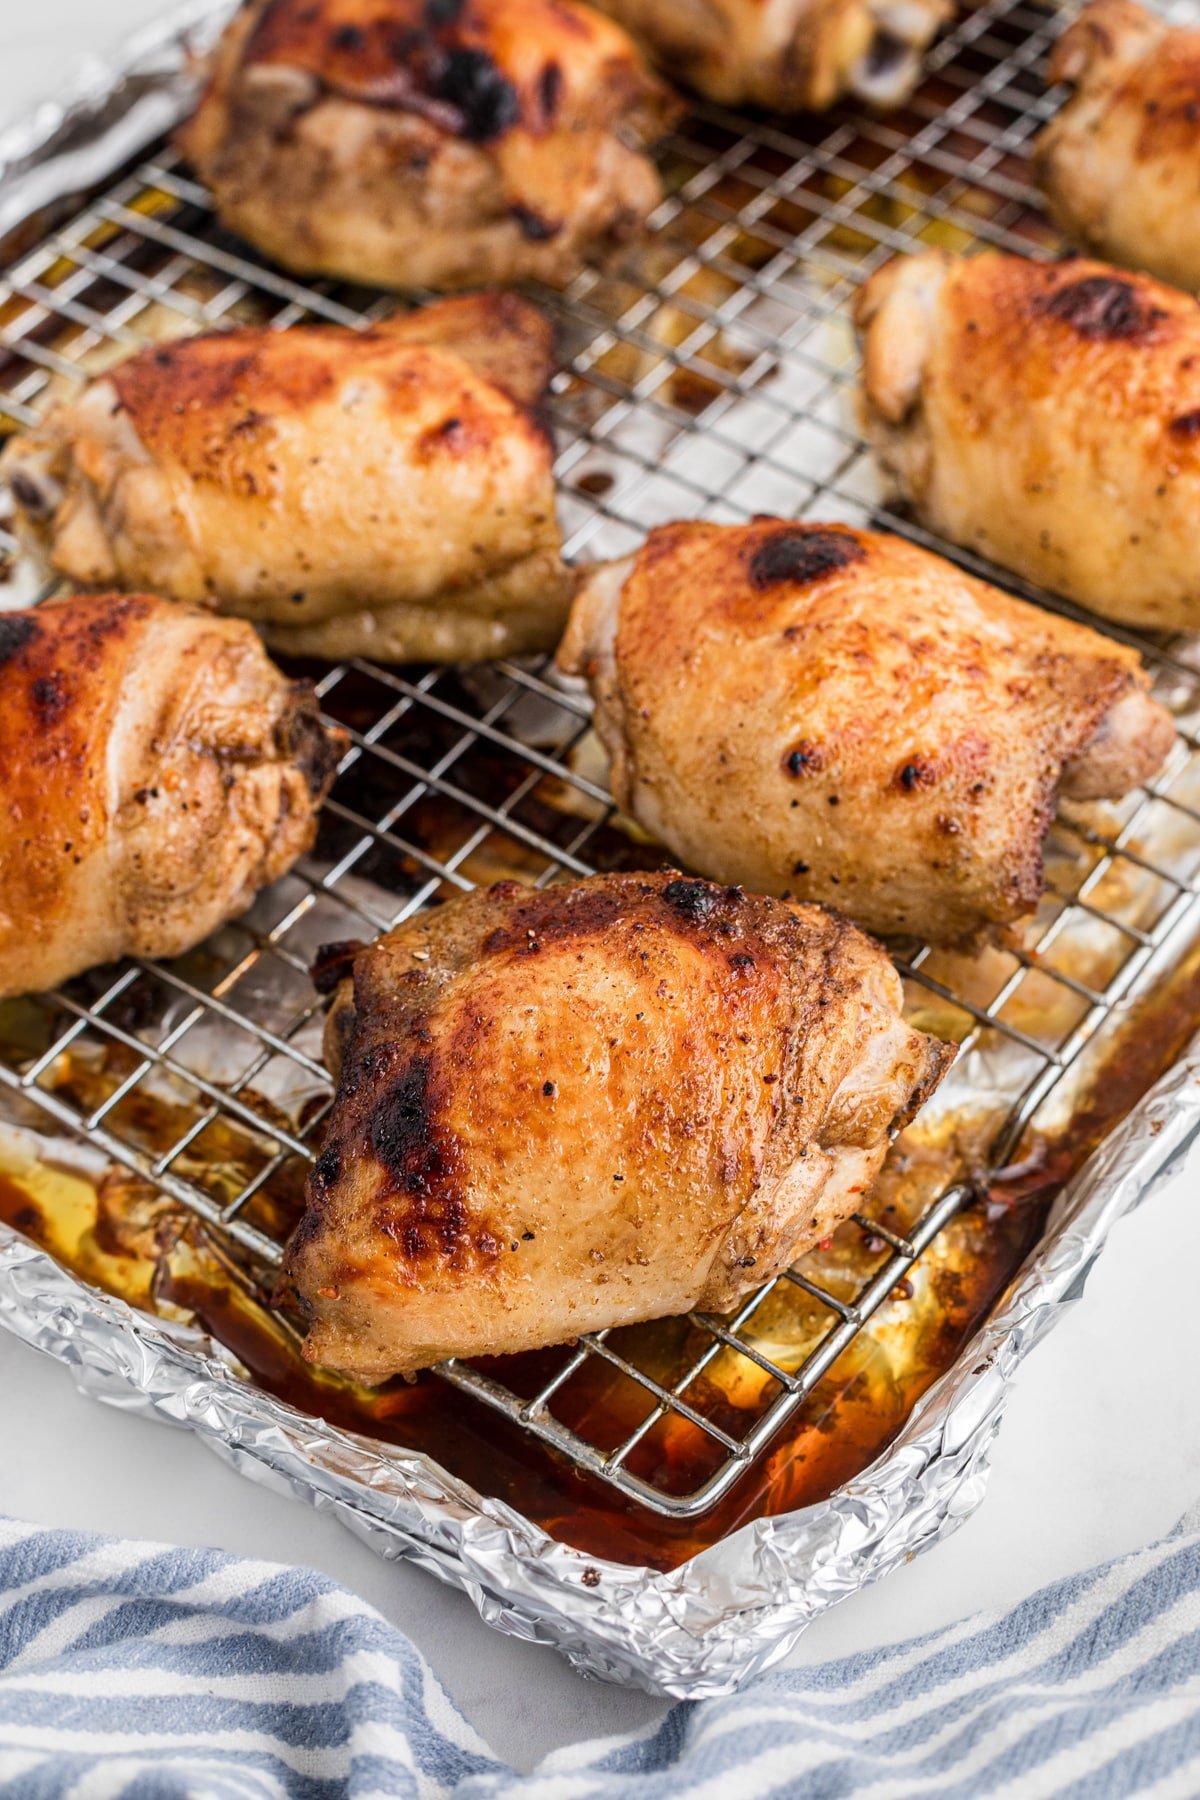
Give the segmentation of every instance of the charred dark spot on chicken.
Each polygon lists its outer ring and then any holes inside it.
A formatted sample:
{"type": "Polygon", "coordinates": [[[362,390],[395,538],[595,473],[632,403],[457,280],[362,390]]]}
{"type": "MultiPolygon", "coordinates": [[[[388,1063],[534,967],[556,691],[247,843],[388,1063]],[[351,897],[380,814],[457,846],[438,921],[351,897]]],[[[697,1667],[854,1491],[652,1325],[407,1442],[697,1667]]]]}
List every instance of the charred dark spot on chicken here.
{"type": "Polygon", "coordinates": [[[309,1179],[310,1191],[315,1199],[323,1198],[336,1184],[343,1174],[343,1158],[340,1148],[333,1143],[325,1147],[315,1161],[309,1179]]]}
{"type": "Polygon", "coordinates": [[[932,786],[937,782],[937,769],[931,758],[915,755],[903,763],[897,771],[895,778],[896,785],[905,793],[914,793],[932,786]]]}
{"type": "Polygon", "coordinates": [[[518,202],[511,205],[509,209],[510,215],[518,225],[524,237],[531,242],[543,242],[551,240],[562,232],[564,223],[560,220],[549,220],[527,206],[518,202]]]}
{"type": "Polygon", "coordinates": [[[486,424],[476,420],[468,420],[456,414],[448,417],[421,433],[414,443],[414,455],[417,461],[424,464],[440,457],[463,457],[473,451],[487,448],[489,435],[486,424]]]}
{"type": "Polygon", "coordinates": [[[426,1196],[447,1173],[447,1158],[438,1144],[435,1129],[435,1104],[432,1093],[433,1058],[425,1053],[417,1053],[408,1060],[386,1088],[372,1112],[369,1129],[371,1149],[396,1188],[415,1195],[426,1196]]]}
{"type": "Polygon", "coordinates": [[[552,61],[546,64],[539,79],[538,94],[543,123],[550,124],[556,115],[561,99],[563,87],[563,78],[561,69],[556,62],[552,61]]]}
{"type": "Polygon", "coordinates": [[[367,1143],[385,1175],[386,1186],[379,1190],[373,1203],[379,1227],[396,1245],[409,1266],[433,1256],[457,1268],[480,1259],[492,1262],[501,1252],[501,1240],[479,1220],[474,1221],[457,1172],[462,1146],[440,1119],[443,1079],[434,1056],[427,1051],[403,1052],[396,1044],[384,1044],[361,1059],[361,1067],[348,1078],[349,1086],[368,1097],[380,1080],[384,1089],[367,1118],[367,1143]],[[397,1055],[403,1059],[396,1072],[397,1055]]]}
{"type": "Polygon", "coordinates": [[[785,754],[784,767],[788,775],[797,778],[821,772],[826,768],[828,760],[827,754],[821,745],[808,741],[803,741],[785,754]]]}
{"type": "Polygon", "coordinates": [[[710,884],[700,880],[674,879],[663,888],[663,897],[666,903],[683,917],[693,922],[701,922],[710,917],[718,905],[721,897],[718,890],[710,884]]]}
{"type": "Polygon", "coordinates": [[[493,140],[518,123],[521,113],[519,97],[511,81],[504,75],[488,52],[479,48],[455,46],[446,53],[440,69],[431,85],[434,95],[455,107],[461,119],[460,134],[469,141],[483,143],[493,140]]]}
{"type": "Polygon", "coordinates": [[[351,54],[361,53],[366,47],[367,41],[366,33],[359,27],[352,24],[344,24],[332,30],[330,42],[334,48],[351,54]]]}
{"type": "Polygon", "coordinates": [[[796,526],[775,530],[752,550],[749,565],[750,580],[755,588],[764,589],[779,583],[804,583],[818,580],[828,574],[863,560],[866,554],[855,538],[847,532],[829,529],[796,526]]]}
{"type": "MultiPolygon", "coordinates": [[[[481,948],[485,955],[492,956],[508,951],[526,955],[534,953],[544,934],[558,940],[568,936],[582,938],[607,929],[616,921],[620,911],[620,898],[615,892],[581,889],[571,896],[571,903],[563,905],[546,904],[550,892],[524,894],[507,919],[486,937],[481,948]]],[[[497,898],[506,898],[516,883],[499,883],[489,891],[497,898]]]]}
{"type": "Polygon", "coordinates": [[[28,614],[0,615],[0,665],[14,657],[39,635],[39,627],[35,619],[28,614]]]}
{"type": "Polygon", "coordinates": [[[29,517],[36,520],[47,520],[53,517],[63,496],[59,483],[48,474],[40,477],[29,470],[16,467],[7,476],[8,485],[13,498],[29,517]]]}
{"type": "Polygon", "coordinates": [[[311,981],[318,994],[325,996],[333,993],[341,983],[352,975],[355,958],[365,947],[361,940],[342,940],[320,945],[309,971],[311,981]]]}
{"type": "MultiPolygon", "coordinates": [[[[312,358],[296,354],[279,354],[277,345],[262,356],[260,334],[250,327],[231,331],[200,333],[121,363],[108,375],[122,410],[128,413],[143,440],[152,444],[165,435],[172,442],[187,430],[187,421],[197,413],[218,412],[224,406],[237,405],[251,391],[262,404],[246,409],[226,433],[235,439],[271,422],[268,408],[283,411],[310,405],[333,389],[333,373],[312,358]]],[[[220,471],[221,451],[213,452],[213,477],[220,471]]]]}
{"type": "Polygon", "coordinates": [[[70,691],[62,675],[56,671],[46,676],[35,679],[30,686],[31,699],[40,724],[49,727],[62,718],[70,704],[70,691]]]}
{"type": "Polygon", "coordinates": [[[1089,276],[1058,288],[1048,296],[1039,298],[1036,304],[1042,314],[1068,324],[1085,338],[1101,341],[1130,341],[1147,338],[1167,315],[1163,310],[1151,304],[1132,282],[1110,276],[1089,276]]]}
{"type": "Polygon", "coordinates": [[[1191,441],[1200,438],[1200,409],[1196,409],[1173,419],[1168,428],[1172,436],[1187,441],[1191,441]]]}

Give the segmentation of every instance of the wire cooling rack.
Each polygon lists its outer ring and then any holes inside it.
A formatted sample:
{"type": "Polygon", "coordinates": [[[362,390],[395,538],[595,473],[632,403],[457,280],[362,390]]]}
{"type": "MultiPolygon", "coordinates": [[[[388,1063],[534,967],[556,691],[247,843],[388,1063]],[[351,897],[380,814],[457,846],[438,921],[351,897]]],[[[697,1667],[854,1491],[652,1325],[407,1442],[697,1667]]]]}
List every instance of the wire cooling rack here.
{"type": "MultiPolygon", "coordinates": [[[[1030,184],[1025,152],[1057,102],[1041,75],[1060,17],[1041,7],[993,0],[968,12],[931,53],[923,86],[902,111],[879,119],[843,108],[814,121],[754,121],[699,104],[663,149],[667,191],[651,236],[618,274],[585,273],[565,295],[537,294],[560,322],[564,356],[554,395],[561,515],[569,558],[624,555],[652,524],[683,515],[736,521],[758,512],[876,522],[931,542],[882,506],[850,403],[857,362],[846,313],[855,285],[892,254],[931,244],[1049,253],[1060,247],[1030,184]]],[[[430,903],[504,872],[541,884],[640,856],[614,827],[612,802],[586,755],[587,707],[555,685],[546,663],[498,663],[483,673],[385,668],[357,660],[316,672],[323,706],[351,735],[314,856],[199,952],[172,964],[125,963],[38,999],[39,1051],[0,1057],[2,1084],[270,1264],[282,1254],[263,1196],[320,1145],[329,1087],[316,1055],[317,1004],[306,971],[319,941],[382,931],[430,903]],[[113,1052],[98,1095],[82,1105],[60,1082],[64,1059],[88,1049],[113,1052]],[[178,1101],[169,1143],[148,1136],[138,1098],[158,1087],[178,1101]],[[263,1096],[306,1094],[290,1111],[263,1096]]],[[[1140,645],[1181,724],[1179,748],[1154,787],[1109,810],[1105,823],[1060,820],[1051,836],[1049,894],[1023,947],[995,951],[975,969],[917,943],[898,957],[912,1007],[964,1046],[941,1103],[985,1056],[995,1103],[985,1168],[1000,1168],[1117,1006],[1195,929],[1200,846],[1200,764],[1192,735],[1200,682],[1186,641],[1140,645]]],[[[804,1262],[748,1298],[733,1317],[692,1316],[697,1351],[665,1380],[601,1331],[556,1354],[535,1392],[514,1392],[501,1365],[444,1364],[437,1372],[645,1506],[677,1517],[703,1512],[731,1487],[971,1195],[961,1180],[937,1195],[905,1231],[856,1214],[882,1258],[855,1294],[832,1293],[804,1262]],[[592,1441],[555,1415],[556,1395],[594,1362],[639,1391],[645,1414],[619,1444],[592,1441]],[[714,1452],[702,1480],[680,1493],[629,1463],[650,1432],[672,1416],[691,1422],[714,1452]],[[769,1294],[817,1309],[823,1322],[800,1367],[783,1367],[754,1340],[753,1322],[769,1294]],[[731,1352],[766,1377],[764,1402],[747,1430],[731,1431],[705,1404],[705,1370],[731,1352]]],[[[281,327],[309,317],[358,326],[389,311],[392,299],[327,282],[303,285],[260,263],[215,225],[207,196],[164,145],[19,259],[0,285],[0,419],[22,426],[65,384],[157,336],[255,318],[281,327]]]]}

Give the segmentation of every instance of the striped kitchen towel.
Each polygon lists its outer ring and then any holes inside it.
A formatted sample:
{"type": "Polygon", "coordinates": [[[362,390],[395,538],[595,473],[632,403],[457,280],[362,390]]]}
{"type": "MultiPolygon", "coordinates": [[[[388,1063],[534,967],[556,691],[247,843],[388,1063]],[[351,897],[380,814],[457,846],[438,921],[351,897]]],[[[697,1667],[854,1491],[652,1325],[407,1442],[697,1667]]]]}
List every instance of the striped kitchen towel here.
{"type": "Polygon", "coordinates": [[[767,1676],[735,1698],[675,1706],[651,1730],[559,1750],[527,1776],[499,1763],[458,1712],[413,1646],[368,1605],[316,1572],[232,1559],[215,1551],[169,1548],[0,1522],[0,1795],[29,1800],[271,1800],[454,1796],[454,1800],[674,1800],[755,1800],[769,1796],[963,1796],[1155,1797],[1200,1795],[1200,1512],[1164,1541],[1094,1571],[1053,1584],[1005,1614],[973,1618],[906,1644],[767,1676]]]}

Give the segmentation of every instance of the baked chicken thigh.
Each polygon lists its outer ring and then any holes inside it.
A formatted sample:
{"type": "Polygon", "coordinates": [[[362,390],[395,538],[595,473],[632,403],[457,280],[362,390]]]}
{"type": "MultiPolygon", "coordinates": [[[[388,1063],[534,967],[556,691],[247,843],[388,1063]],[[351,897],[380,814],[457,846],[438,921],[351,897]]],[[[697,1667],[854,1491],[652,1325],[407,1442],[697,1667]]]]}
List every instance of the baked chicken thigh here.
{"type": "Polygon", "coordinates": [[[645,151],[675,116],[676,104],[620,28],[574,0],[247,0],[221,38],[197,112],[179,134],[180,147],[212,190],[221,220],[286,268],[396,288],[449,288],[534,278],[561,285],[637,230],[663,197],[659,176],[645,151]]]}
{"type": "Polygon", "coordinates": [[[5,780],[0,812],[0,997],[40,990],[121,955],[179,955],[249,906],[258,889],[279,878],[314,841],[316,809],[333,779],[344,738],[322,726],[309,685],[290,682],[272,665],[251,627],[142,595],[99,595],[48,602],[33,611],[0,614],[0,758],[5,780]]]}
{"type": "Polygon", "coordinates": [[[667,873],[604,876],[539,892],[506,882],[423,915],[353,956],[329,1014],[325,1053],[339,1085],[325,1146],[310,1175],[307,1213],[289,1245],[284,1274],[310,1319],[306,1357],[373,1382],[450,1356],[495,1355],[561,1342],[582,1332],[701,1307],[720,1309],[786,1266],[856,1208],[883,1159],[892,1129],[908,1119],[940,1079],[954,1051],[903,1023],[900,982],[882,950],[848,923],[812,907],[791,906],[667,873]]]}
{"type": "Polygon", "coordinates": [[[1042,844],[1057,790],[1083,799],[1119,795],[1157,771],[1175,736],[1170,714],[1146,694],[1147,680],[1133,651],[1014,599],[903,540],[839,526],[760,520],[741,528],[689,522],[658,528],[635,556],[592,570],[581,588],[559,659],[565,671],[589,679],[618,804],[687,864],[716,879],[835,905],[870,930],[955,942],[1031,912],[1042,891],[1042,844]]]}
{"type": "Polygon", "coordinates": [[[177,600],[206,601],[259,622],[271,644],[301,654],[471,660],[553,646],[561,632],[568,592],[555,513],[552,444],[538,407],[552,371],[551,331],[542,314],[515,295],[483,293],[444,301],[361,332],[325,326],[234,330],[182,339],[144,350],[53,408],[36,428],[13,440],[0,460],[23,528],[59,573],[82,585],[151,588],[177,600]]]}
{"type": "Polygon", "coordinates": [[[1171,26],[1131,0],[1093,0],[1059,39],[1049,63],[1050,80],[1070,84],[1076,91],[1042,133],[1035,146],[1035,170],[1057,222],[1077,240],[1117,263],[1143,269],[1192,292],[1200,288],[1200,28],[1171,26]]]}
{"type": "Polygon", "coordinates": [[[729,105],[757,105],[779,112],[826,109],[847,92],[878,106],[898,106],[912,91],[921,75],[923,51],[953,11],[952,0],[596,0],[604,10],[627,27],[645,45],[667,74],[710,98],[729,105]]]}
{"type": "Polygon", "coordinates": [[[1196,522],[1200,509],[1200,308],[1194,300],[1145,276],[1121,274],[1104,264],[1080,260],[1049,266],[991,252],[967,259],[929,252],[887,263],[860,291],[856,316],[863,336],[863,420],[889,485],[935,531],[1111,618],[1156,628],[1194,629],[1200,622],[1200,575],[1196,522]]]}

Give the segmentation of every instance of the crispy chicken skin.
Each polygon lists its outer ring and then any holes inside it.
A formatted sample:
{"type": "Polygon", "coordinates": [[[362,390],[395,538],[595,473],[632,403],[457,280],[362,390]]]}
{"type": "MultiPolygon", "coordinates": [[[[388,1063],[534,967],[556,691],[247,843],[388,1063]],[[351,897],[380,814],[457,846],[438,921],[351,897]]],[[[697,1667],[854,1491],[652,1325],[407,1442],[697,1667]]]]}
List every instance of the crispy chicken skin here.
{"type": "Polygon", "coordinates": [[[965,259],[929,252],[887,263],[859,292],[856,314],[863,341],[863,416],[888,484],[931,529],[1111,618],[1156,628],[1195,629],[1200,623],[1200,580],[1196,528],[1200,504],[1200,306],[1191,298],[1152,279],[1081,259],[1048,266],[992,252],[965,259]]]}
{"type": "Polygon", "coordinates": [[[258,890],[281,876],[314,840],[316,809],[332,781],[343,739],[322,726],[310,687],[289,681],[273,666],[250,626],[142,595],[103,594],[49,602],[32,611],[0,615],[0,762],[5,774],[0,812],[0,997],[40,990],[122,955],[178,955],[248,907],[258,890]]]}
{"type": "Polygon", "coordinates": [[[756,105],[780,112],[826,109],[846,92],[879,106],[897,106],[911,93],[921,74],[923,50],[953,12],[952,0],[596,0],[603,10],[626,26],[641,41],[669,75],[710,98],[729,105],[756,105]]]}
{"type": "Polygon", "coordinates": [[[713,878],[837,906],[870,930],[955,942],[1031,912],[1042,891],[1042,843],[1058,789],[1082,798],[1119,795],[1157,770],[1175,737],[1170,715],[1150,696],[1135,652],[1012,598],[899,538],[836,526],[759,520],[742,528],[688,522],[656,529],[636,556],[594,569],[581,587],[559,658],[565,672],[588,678],[619,804],[687,864],[713,878]]]}
{"type": "Polygon", "coordinates": [[[847,922],[813,907],[792,906],[662,872],[604,876],[539,892],[506,882],[423,915],[353,956],[351,977],[338,986],[326,1032],[326,1055],[338,1085],[326,1143],[310,1177],[307,1212],[289,1247],[284,1272],[310,1319],[306,1357],[370,1381],[417,1370],[447,1356],[497,1355],[560,1342],[581,1332],[700,1307],[722,1309],[792,1261],[859,1205],[885,1154],[890,1134],[931,1092],[955,1053],[902,1022],[900,981],[881,949],[847,922]]]}
{"type": "Polygon", "coordinates": [[[14,440],[0,460],[25,530],[59,573],[82,585],[153,589],[172,598],[209,603],[260,622],[273,646],[295,653],[471,660],[553,646],[562,630],[568,592],[554,505],[552,441],[537,409],[553,368],[551,329],[542,314],[517,296],[491,292],[449,299],[360,333],[330,326],[235,330],[187,338],[142,351],[53,408],[36,428],[14,440]]]}
{"type": "Polygon", "coordinates": [[[1192,292],[1200,288],[1200,28],[1172,27],[1131,0],[1093,0],[1060,38],[1050,59],[1049,79],[1071,85],[1075,93],[1040,135],[1035,148],[1035,171],[1057,222],[1078,241],[1114,262],[1149,272],[1192,292]]]}
{"type": "Polygon", "coordinates": [[[179,134],[180,147],[212,190],[223,222],[286,268],[396,288],[450,288],[533,278],[564,286],[589,260],[602,259],[640,227],[663,196],[658,174],[645,152],[677,113],[675,102],[619,27],[574,0],[247,0],[219,43],[199,108],[179,134]]]}

